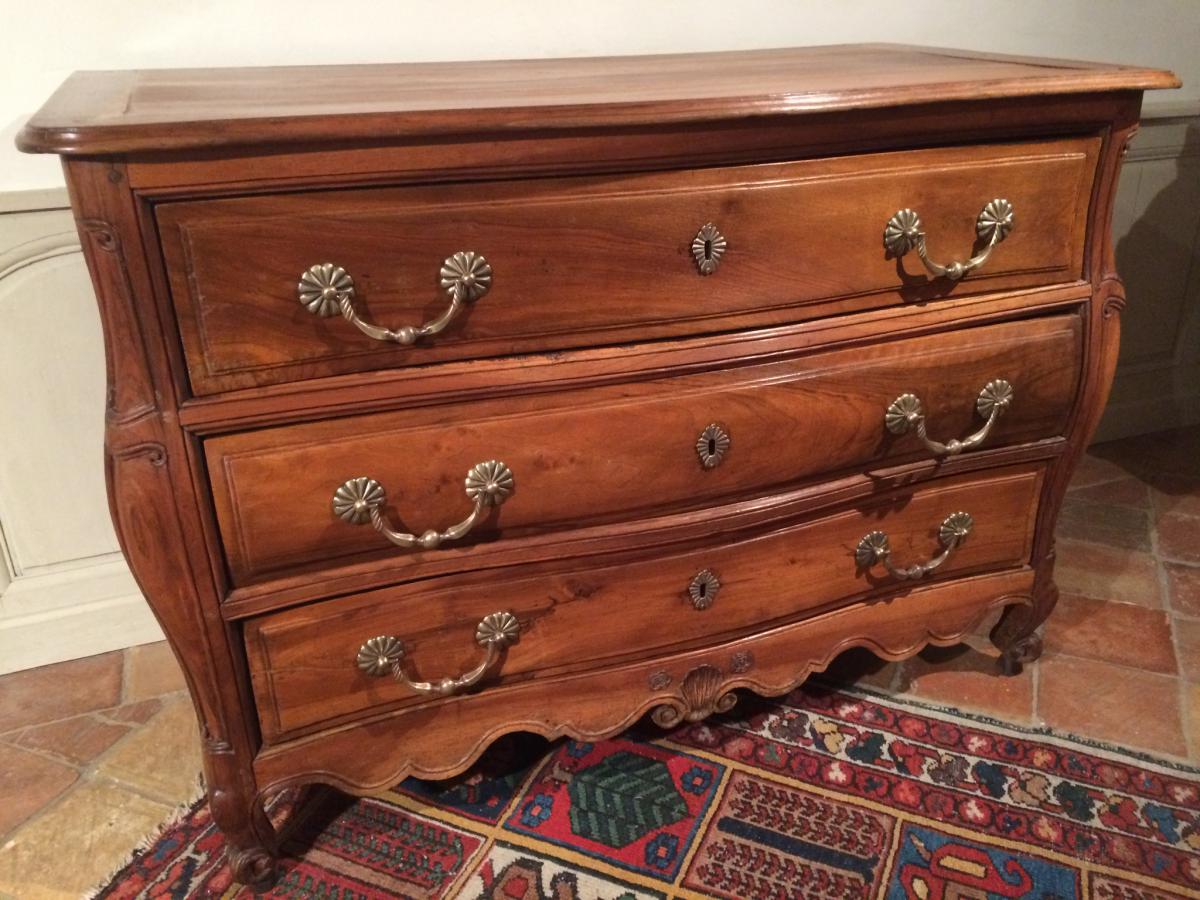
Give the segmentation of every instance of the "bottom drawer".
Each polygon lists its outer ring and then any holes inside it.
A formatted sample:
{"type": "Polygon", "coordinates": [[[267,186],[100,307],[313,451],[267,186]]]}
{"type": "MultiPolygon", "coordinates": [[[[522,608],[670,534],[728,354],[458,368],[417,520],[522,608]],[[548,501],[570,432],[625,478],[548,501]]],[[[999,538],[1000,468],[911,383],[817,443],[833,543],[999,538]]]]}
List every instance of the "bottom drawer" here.
{"type": "Polygon", "coordinates": [[[434,683],[477,670],[487,661],[477,689],[494,690],[507,682],[637,658],[747,633],[874,593],[890,595],[912,582],[1023,564],[1029,559],[1043,468],[1029,465],[964,475],[878,496],[777,529],[717,546],[536,574],[485,572],[394,587],[313,604],[250,620],[246,626],[247,651],[264,737],[268,743],[334,720],[427,701],[431,696],[394,677],[388,666],[399,658],[399,670],[408,681],[434,683]],[[506,635],[516,639],[503,650],[479,643],[504,625],[493,613],[512,613],[506,635]],[[942,562],[929,573],[902,569],[941,558],[942,562]],[[966,520],[953,514],[966,512],[972,518],[965,538],[959,537],[966,520]],[[360,653],[369,638],[392,637],[360,653]]]}

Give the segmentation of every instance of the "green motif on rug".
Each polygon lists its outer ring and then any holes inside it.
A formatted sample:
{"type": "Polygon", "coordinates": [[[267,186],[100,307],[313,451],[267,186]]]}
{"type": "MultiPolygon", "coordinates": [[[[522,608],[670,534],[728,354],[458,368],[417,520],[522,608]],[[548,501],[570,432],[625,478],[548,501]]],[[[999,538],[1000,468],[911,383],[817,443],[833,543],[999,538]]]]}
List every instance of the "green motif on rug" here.
{"type": "Polygon", "coordinates": [[[636,753],[625,751],[607,756],[597,764],[576,774],[569,783],[568,791],[571,802],[569,817],[571,829],[574,834],[614,848],[621,848],[657,829],[678,821],[688,814],[687,804],[676,788],[670,772],[664,763],[636,753]]]}

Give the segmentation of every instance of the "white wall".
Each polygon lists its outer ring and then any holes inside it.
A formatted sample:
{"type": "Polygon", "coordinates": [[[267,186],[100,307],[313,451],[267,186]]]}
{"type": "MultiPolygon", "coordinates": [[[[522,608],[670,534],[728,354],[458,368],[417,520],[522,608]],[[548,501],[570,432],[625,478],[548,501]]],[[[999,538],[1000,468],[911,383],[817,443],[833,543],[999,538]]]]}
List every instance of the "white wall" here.
{"type": "Polygon", "coordinates": [[[102,467],[103,365],[98,319],[55,158],[20,156],[11,145],[19,126],[72,69],[317,63],[586,55],[764,47],[863,41],[890,41],[1156,65],[1174,69],[1185,81],[1185,90],[1148,96],[1148,121],[1130,154],[1120,188],[1116,226],[1118,257],[1130,289],[1122,361],[1102,435],[1112,437],[1200,419],[1200,0],[916,0],[888,4],[858,0],[689,0],[466,0],[314,3],[295,0],[249,0],[221,3],[198,0],[115,0],[109,3],[0,0],[0,393],[0,673],[157,639],[161,635],[119,555],[104,500],[102,467]]]}
{"type": "Polygon", "coordinates": [[[908,0],[902,3],[859,0],[535,0],[343,0],[246,0],[219,2],[196,0],[34,0],[0,0],[0,191],[57,185],[62,177],[49,159],[18,159],[10,144],[16,128],[73,69],[338,63],[624,54],[751,48],[871,41],[887,41],[1172,67],[1185,81],[1184,91],[1150,96],[1151,113],[1200,114],[1200,2],[1196,0],[908,0]]]}

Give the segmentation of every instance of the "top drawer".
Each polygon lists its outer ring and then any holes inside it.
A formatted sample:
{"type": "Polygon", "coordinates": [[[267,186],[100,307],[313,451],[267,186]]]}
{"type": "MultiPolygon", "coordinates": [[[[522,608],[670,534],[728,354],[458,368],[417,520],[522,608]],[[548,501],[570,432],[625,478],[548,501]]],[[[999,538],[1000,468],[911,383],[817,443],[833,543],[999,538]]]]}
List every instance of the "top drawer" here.
{"type": "Polygon", "coordinates": [[[344,190],[162,204],[157,214],[193,390],[198,394],[374,369],[754,327],[960,292],[1007,289],[1080,279],[1088,202],[1099,141],[1093,137],[1020,144],[951,148],[654,174],[344,190]],[[963,262],[986,251],[997,197],[1012,205],[1012,226],[980,265],[958,280],[928,273],[915,247],[899,258],[885,247],[885,227],[898,211],[913,210],[920,220],[901,219],[910,240],[921,231],[931,263],[963,262]],[[341,315],[343,308],[357,315],[369,333],[372,323],[392,335],[367,334],[341,315]],[[472,265],[445,261],[462,251],[483,256],[472,265]],[[412,327],[445,326],[408,344],[412,327]],[[306,271],[331,263],[300,284],[306,271]],[[472,283],[454,281],[466,269],[472,283]]]}

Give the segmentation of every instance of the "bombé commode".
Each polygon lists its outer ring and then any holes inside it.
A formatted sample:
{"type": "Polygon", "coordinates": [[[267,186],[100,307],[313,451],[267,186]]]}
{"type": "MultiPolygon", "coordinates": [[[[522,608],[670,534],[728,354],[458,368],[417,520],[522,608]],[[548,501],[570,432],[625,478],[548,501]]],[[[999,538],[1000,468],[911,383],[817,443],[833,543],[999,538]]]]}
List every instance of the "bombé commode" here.
{"type": "Polygon", "coordinates": [[[22,149],[61,154],[104,325],[109,381],[105,459],[112,512],[126,558],[183,666],[199,717],[211,808],[239,881],[271,881],[278,846],[262,800],[285,786],[319,781],[362,794],[412,775],[439,779],[463,771],[499,734],[519,730],[593,740],[647,715],[664,728],[733,708],[739,689],[779,695],[856,644],[893,660],[962,638],[992,610],[1006,608],[992,635],[1008,674],[1039,652],[1036,630],[1055,605],[1053,527],[1068,480],[1100,417],[1115,366],[1123,291],[1114,269],[1110,224],[1120,158],[1136,129],[1143,90],[1177,86],[1170,72],[876,45],[672,56],[422,65],[76,73],[24,129],[22,149]]]}

